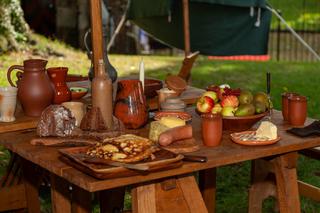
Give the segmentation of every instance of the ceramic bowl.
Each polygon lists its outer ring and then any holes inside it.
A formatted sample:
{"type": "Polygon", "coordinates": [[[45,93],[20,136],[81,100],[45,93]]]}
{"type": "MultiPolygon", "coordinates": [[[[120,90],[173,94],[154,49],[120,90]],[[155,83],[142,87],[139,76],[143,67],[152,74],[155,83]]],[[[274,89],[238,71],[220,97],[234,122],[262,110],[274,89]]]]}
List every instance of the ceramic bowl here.
{"type": "Polygon", "coordinates": [[[81,98],[87,94],[88,92],[88,88],[82,87],[70,87],[71,94],[71,98],[72,100],[76,100],[81,98]]]}
{"type": "Polygon", "coordinates": [[[161,120],[162,117],[176,117],[181,119],[185,121],[190,121],[192,118],[191,114],[190,114],[186,112],[182,112],[168,111],[160,111],[155,113],[154,120],[161,120]]]}
{"type": "Polygon", "coordinates": [[[144,84],[144,93],[147,99],[148,98],[152,98],[156,96],[157,96],[157,90],[158,90],[162,89],[163,85],[162,81],[154,79],[145,79],[144,84]]]}
{"type": "MultiPolygon", "coordinates": [[[[269,113],[268,111],[263,113],[247,116],[238,116],[240,117],[232,116],[223,116],[223,130],[231,131],[236,132],[249,130],[253,125],[259,121],[269,113]]],[[[200,112],[196,110],[196,111],[199,115],[201,114],[200,112]]]]}

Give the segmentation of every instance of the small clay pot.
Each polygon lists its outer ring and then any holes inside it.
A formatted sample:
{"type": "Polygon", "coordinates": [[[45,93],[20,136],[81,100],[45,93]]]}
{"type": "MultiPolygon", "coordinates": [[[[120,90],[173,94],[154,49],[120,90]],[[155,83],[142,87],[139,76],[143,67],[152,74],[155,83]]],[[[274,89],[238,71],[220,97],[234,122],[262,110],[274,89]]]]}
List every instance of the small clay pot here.
{"type": "Polygon", "coordinates": [[[289,102],[288,109],[289,110],[288,113],[289,123],[294,126],[303,126],[307,117],[307,98],[304,96],[299,96],[295,95],[297,96],[292,96],[288,98],[289,102]]]}
{"type": "Polygon", "coordinates": [[[168,88],[172,90],[176,91],[177,95],[179,96],[182,92],[186,90],[187,86],[187,82],[182,78],[178,76],[174,75],[170,75],[166,77],[165,82],[168,88]]]}
{"type": "Polygon", "coordinates": [[[288,116],[289,98],[290,97],[295,96],[300,94],[292,92],[286,92],[281,95],[282,97],[282,113],[283,119],[284,121],[288,121],[289,120],[288,116]]]}
{"type": "Polygon", "coordinates": [[[202,121],[201,120],[202,130],[203,145],[212,147],[220,145],[222,137],[222,128],[223,124],[222,119],[222,115],[220,114],[216,114],[206,113],[201,115],[202,121]]]}
{"type": "Polygon", "coordinates": [[[186,105],[184,101],[183,101],[179,98],[174,98],[170,97],[172,98],[167,98],[166,101],[161,103],[161,110],[164,111],[173,111],[178,112],[185,111],[186,105]]]}

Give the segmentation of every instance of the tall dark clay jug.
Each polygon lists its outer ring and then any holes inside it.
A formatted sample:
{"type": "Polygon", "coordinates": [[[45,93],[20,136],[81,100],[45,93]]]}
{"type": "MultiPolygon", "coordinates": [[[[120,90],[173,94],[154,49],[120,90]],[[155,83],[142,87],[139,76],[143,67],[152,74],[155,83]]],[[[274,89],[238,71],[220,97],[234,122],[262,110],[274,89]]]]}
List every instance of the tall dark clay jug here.
{"type": "Polygon", "coordinates": [[[137,80],[133,80],[127,79],[129,80],[120,80],[118,83],[117,92],[115,101],[115,105],[114,114],[118,119],[122,121],[126,128],[131,129],[136,129],[141,127],[147,123],[148,115],[148,111],[146,103],[146,99],[144,95],[141,81],[137,80]]]}
{"type": "Polygon", "coordinates": [[[17,87],[18,91],[17,95],[20,102],[24,111],[25,115],[35,117],[40,116],[43,110],[52,103],[54,95],[54,91],[50,81],[46,73],[46,68],[47,61],[40,59],[30,59],[23,62],[23,66],[19,65],[14,65],[9,68],[7,74],[7,78],[11,86],[17,87]],[[14,84],[11,78],[11,72],[16,69],[21,70],[16,73],[17,79],[17,85],[14,84]]]}

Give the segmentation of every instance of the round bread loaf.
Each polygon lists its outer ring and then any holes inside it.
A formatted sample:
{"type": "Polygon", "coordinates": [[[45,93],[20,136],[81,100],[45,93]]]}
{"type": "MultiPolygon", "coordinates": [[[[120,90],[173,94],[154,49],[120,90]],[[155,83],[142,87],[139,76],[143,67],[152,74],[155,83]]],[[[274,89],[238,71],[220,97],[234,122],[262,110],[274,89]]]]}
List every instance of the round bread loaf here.
{"type": "Polygon", "coordinates": [[[75,123],[76,119],[75,118],[72,114],[70,110],[63,106],[59,105],[51,105],[45,109],[42,113],[39,121],[37,127],[37,133],[40,137],[53,136],[58,136],[63,137],[71,135],[73,130],[75,127],[75,123]]]}

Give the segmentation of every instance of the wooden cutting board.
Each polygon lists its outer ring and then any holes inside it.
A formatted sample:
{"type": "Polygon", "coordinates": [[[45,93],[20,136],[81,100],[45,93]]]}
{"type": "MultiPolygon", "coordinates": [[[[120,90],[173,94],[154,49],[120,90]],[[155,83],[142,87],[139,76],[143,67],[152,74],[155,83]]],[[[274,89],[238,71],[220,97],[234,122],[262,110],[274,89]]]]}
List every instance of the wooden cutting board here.
{"type": "Polygon", "coordinates": [[[105,165],[89,163],[85,162],[85,159],[89,157],[86,153],[89,147],[77,147],[61,149],[59,151],[62,155],[60,159],[72,166],[89,175],[99,179],[104,179],[120,177],[131,176],[136,175],[147,174],[154,171],[166,170],[179,167],[182,163],[183,156],[178,154],[173,153],[166,150],[161,149],[153,154],[155,158],[152,160],[150,159],[135,163],[136,164],[149,166],[149,170],[145,171],[141,171],[133,170],[121,167],[116,167],[105,165]]]}
{"type": "Polygon", "coordinates": [[[188,139],[176,141],[171,144],[167,146],[163,147],[162,148],[174,153],[178,154],[194,152],[200,149],[200,147],[194,138],[189,138],[191,139],[188,139]]]}

